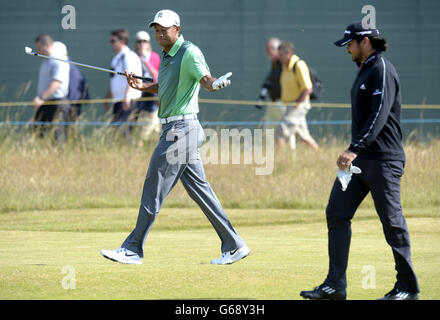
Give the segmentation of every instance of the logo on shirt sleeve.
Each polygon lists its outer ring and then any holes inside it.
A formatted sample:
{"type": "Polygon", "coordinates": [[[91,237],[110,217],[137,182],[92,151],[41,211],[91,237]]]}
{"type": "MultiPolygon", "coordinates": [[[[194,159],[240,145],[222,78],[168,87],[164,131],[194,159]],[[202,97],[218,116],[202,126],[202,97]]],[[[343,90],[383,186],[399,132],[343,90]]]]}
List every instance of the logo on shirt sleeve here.
{"type": "Polygon", "coordinates": [[[364,84],[361,84],[360,89],[365,90],[366,90],[366,88],[364,84]]]}
{"type": "Polygon", "coordinates": [[[375,96],[373,95],[378,95],[382,94],[382,91],[378,89],[376,89],[373,93],[372,95],[375,96]]]}

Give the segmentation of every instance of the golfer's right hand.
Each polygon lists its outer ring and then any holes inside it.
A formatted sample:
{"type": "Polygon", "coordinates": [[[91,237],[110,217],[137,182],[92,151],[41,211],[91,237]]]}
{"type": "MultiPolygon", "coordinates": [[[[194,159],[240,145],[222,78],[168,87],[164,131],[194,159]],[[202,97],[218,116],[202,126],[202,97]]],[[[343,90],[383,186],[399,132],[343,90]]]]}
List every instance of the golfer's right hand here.
{"type": "Polygon", "coordinates": [[[127,70],[124,70],[127,80],[128,85],[133,88],[138,90],[142,90],[142,81],[133,77],[135,75],[131,71],[129,75],[127,70]]]}

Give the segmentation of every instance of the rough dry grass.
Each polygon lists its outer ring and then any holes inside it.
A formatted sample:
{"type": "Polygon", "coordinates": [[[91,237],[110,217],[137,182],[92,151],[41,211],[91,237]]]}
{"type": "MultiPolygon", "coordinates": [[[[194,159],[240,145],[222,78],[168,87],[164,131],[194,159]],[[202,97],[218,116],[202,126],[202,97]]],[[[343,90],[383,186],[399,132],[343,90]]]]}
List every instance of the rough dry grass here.
{"type": "MultiPolygon", "coordinates": [[[[80,139],[62,146],[57,146],[45,141],[35,141],[7,138],[0,145],[0,212],[40,209],[137,207],[151,154],[154,148],[154,142],[142,149],[133,144],[115,143],[100,139],[98,134],[98,138],[85,141],[80,139]]],[[[256,168],[262,166],[251,164],[206,164],[205,169],[208,180],[225,207],[234,208],[324,208],[336,173],[335,161],[339,153],[346,148],[344,144],[322,144],[320,151],[316,153],[300,144],[295,151],[282,153],[275,158],[273,171],[267,175],[256,175],[256,168]]],[[[407,156],[406,171],[402,181],[402,199],[404,207],[440,206],[440,140],[435,140],[428,144],[413,144],[405,146],[407,156]]],[[[194,203],[190,200],[182,186],[178,184],[164,203],[168,207],[194,207],[194,203]]],[[[369,207],[373,206],[371,200],[367,199],[363,205],[369,207]]]]}

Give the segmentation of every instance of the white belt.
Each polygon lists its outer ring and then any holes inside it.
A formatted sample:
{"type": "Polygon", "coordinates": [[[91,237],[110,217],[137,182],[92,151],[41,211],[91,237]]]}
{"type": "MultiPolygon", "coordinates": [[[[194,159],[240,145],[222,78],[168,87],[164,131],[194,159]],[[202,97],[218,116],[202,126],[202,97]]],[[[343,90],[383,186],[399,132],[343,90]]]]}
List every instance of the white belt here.
{"type": "Polygon", "coordinates": [[[166,118],[160,118],[160,123],[162,124],[166,124],[171,122],[174,121],[189,119],[197,119],[197,114],[185,114],[187,115],[182,115],[174,116],[166,118]]]}

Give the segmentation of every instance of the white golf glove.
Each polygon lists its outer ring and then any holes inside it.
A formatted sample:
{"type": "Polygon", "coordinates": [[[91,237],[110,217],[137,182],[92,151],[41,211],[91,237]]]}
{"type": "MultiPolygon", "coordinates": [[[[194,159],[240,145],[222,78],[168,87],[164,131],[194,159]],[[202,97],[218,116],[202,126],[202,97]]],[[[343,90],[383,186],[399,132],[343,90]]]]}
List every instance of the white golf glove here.
{"type": "Polygon", "coordinates": [[[342,187],[342,191],[344,191],[347,189],[348,185],[351,180],[352,174],[359,174],[362,172],[360,168],[357,167],[350,164],[350,167],[343,170],[339,169],[338,170],[337,176],[340,182],[342,187]]]}
{"type": "Polygon", "coordinates": [[[227,79],[232,75],[232,72],[228,72],[228,73],[222,76],[212,83],[212,89],[217,91],[230,85],[231,83],[231,81],[227,79]]]}

